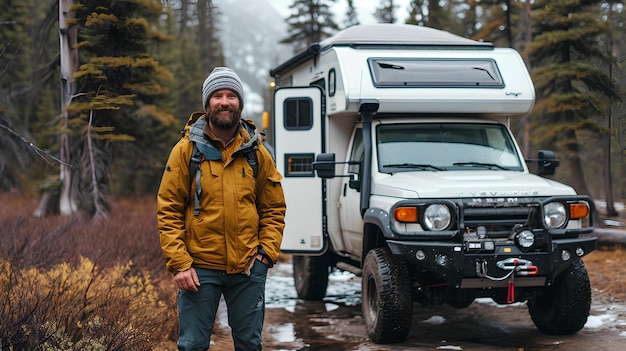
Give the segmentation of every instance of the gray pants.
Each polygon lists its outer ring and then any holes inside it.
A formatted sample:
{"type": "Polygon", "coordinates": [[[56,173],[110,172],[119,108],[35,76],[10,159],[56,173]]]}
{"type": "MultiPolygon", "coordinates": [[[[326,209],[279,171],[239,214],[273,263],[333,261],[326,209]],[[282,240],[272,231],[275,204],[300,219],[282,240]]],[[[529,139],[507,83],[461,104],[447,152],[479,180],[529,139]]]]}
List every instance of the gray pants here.
{"type": "Polygon", "coordinates": [[[179,329],[178,350],[183,351],[204,351],[208,349],[220,299],[223,294],[227,307],[228,321],[231,328],[235,351],[262,351],[262,331],[264,316],[264,302],[265,288],[268,266],[256,259],[250,275],[238,274],[229,275],[222,271],[218,271],[195,268],[200,281],[199,291],[196,293],[179,289],[177,299],[178,307],[179,329]]]}

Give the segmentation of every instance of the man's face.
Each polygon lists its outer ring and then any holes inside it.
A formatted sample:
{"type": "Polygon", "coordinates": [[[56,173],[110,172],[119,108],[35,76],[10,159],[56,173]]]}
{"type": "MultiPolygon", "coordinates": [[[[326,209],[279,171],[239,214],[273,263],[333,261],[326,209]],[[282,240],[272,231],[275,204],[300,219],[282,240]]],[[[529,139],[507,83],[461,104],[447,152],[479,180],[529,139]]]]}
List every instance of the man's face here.
{"type": "Polygon", "coordinates": [[[238,95],[229,89],[221,89],[216,91],[210,96],[207,108],[208,119],[214,127],[222,129],[230,129],[236,126],[241,117],[240,102],[238,95]]]}

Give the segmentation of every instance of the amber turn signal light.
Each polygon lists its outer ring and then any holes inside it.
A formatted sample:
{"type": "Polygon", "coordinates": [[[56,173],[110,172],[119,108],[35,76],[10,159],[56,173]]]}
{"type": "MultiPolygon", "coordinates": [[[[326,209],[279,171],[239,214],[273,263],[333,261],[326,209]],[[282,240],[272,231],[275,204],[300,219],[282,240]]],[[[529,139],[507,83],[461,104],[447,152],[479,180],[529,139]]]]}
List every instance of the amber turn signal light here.
{"type": "Polygon", "coordinates": [[[396,221],[403,222],[417,222],[418,220],[417,209],[416,207],[399,207],[394,210],[393,215],[393,216],[396,221]]]}
{"type": "Polygon", "coordinates": [[[569,205],[570,219],[577,219],[586,217],[589,213],[589,209],[587,205],[583,203],[574,203],[569,205]]]}

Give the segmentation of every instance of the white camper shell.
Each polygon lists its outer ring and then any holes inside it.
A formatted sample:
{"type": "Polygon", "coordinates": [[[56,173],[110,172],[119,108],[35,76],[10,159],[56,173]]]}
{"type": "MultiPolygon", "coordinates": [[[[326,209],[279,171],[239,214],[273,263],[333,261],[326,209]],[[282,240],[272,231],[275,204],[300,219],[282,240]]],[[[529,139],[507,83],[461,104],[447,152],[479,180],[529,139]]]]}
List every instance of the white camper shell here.
{"type": "Polygon", "coordinates": [[[325,79],[327,88],[326,114],[330,117],[344,113],[357,113],[362,101],[375,100],[379,103],[378,113],[461,113],[496,114],[509,116],[529,113],[535,100],[534,87],[522,59],[515,50],[506,48],[495,48],[489,43],[481,43],[438,30],[421,26],[380,24],[351,27],[319,44],[311,47],[273,70],[270,74],[277,78],[278,86],[308,86],[320,79],[325,79]]]}
{"type": "Polygon", "coordinates": [[[275,78],[273,138],[277,168],[282,172],[287,206],[282,251],[293,255],[294,280],[300,299],[323,299],[329,282],[329,270],[333,268],[351,272],[363,278],[362,305],[368,336],[377,343],[402,341],[409,334],[413,300],[425,303],[444,302],[457,307],[467,307],[476,297],[490,297],[499,304],[526,300],[535,325],[544,333],[569,334],[582,329],[589,313],[590,285],[581,258],[596,248],[596,238],[582,238],[578,236],[592,232],[596,223],[593,202],[588,196],[577,196],[573,188],[541,176],[553,174],[558,162],[551,151],[541,150],[536,160],[525,159],[509,128],[509,119],[530,113],[535,100],[533,84],[523,60],[515,50],[463,38],[443,31],[414,25],[381,24],[353,26],[320,43],[313,45],[269,72],[275,78]],[[536,162],[539,175],[532,174],[526,164],[536,162]]]}

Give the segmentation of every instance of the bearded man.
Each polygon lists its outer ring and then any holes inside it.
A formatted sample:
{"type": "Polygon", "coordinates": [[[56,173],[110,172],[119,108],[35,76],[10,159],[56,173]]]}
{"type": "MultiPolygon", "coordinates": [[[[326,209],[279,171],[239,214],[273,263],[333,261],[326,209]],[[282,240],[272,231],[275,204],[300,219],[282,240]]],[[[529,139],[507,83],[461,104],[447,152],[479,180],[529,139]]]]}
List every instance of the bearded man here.
{"type": "Polygon", "coordinates": [[[157,196],[157,216],[160,240],[167,270],[171,272],[178,289],[177,301],[179,325],[178,350],[208,350],[219,303],[223,295],[226,304],[235,350],[261,350],[265,302],[265,284],[268,270],[278,259],[284,226],[286,206],[279,173],[268,150],[264,147],[259,133],[250,122],[241,119],[244,92],[241,80],[232,69],[217,66],[204,81],[202,96],[204,112],[193,113],[182,139],[173,147],[166,165],[157,196]]]}

